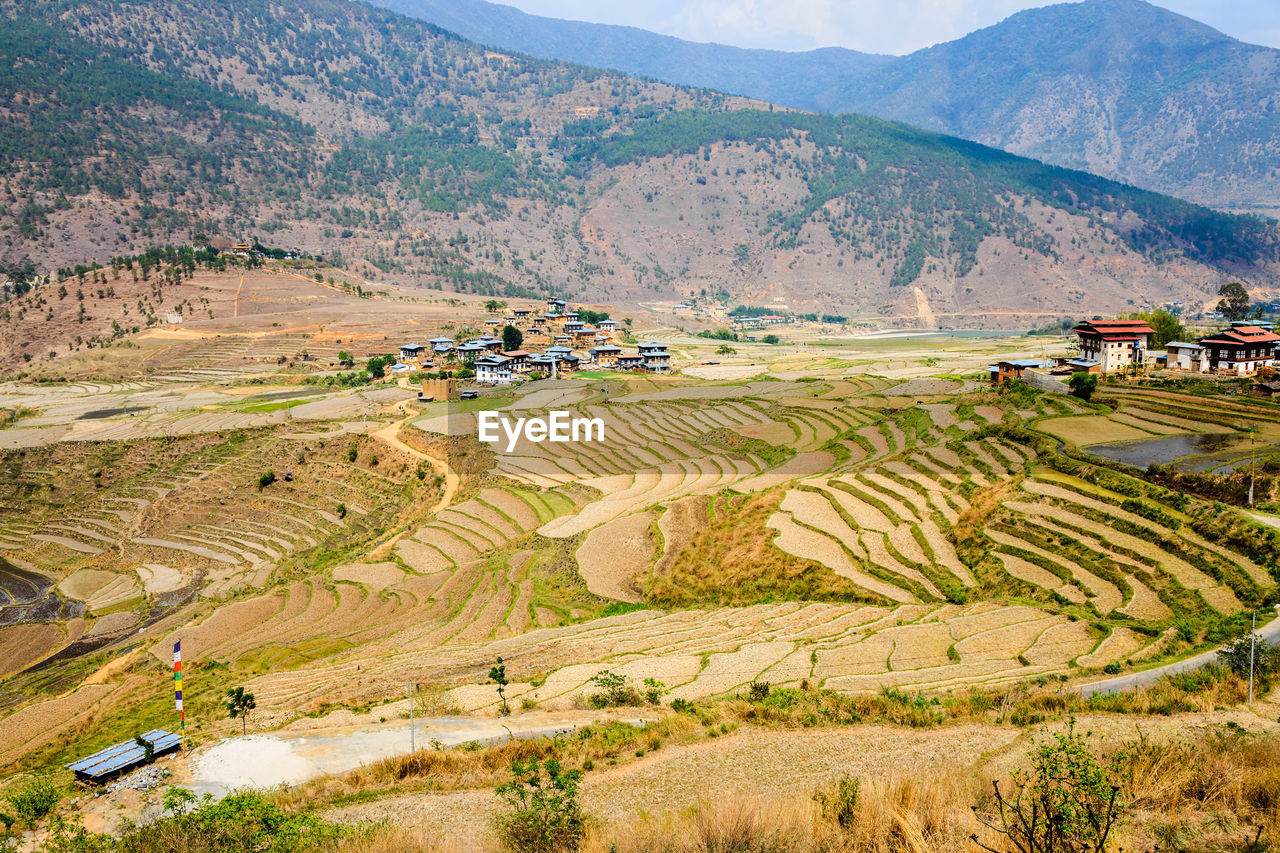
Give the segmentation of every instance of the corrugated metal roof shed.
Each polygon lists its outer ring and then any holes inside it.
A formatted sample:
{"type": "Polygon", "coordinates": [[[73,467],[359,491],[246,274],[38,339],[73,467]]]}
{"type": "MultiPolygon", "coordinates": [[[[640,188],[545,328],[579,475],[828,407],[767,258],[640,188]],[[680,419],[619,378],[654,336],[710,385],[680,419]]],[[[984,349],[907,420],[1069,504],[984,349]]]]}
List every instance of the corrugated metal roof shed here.
{"type": "MultiPolygon", "coordinates": [[[[135,741],[126,741],[115,744],[66,766],[74,771],[79,779],[95,781],[145,763],[146,757],[146,748],[135,741]]],[[[141,738],[151,744],[153,757],[165,754],[179,748],[181,744],[180,735],[157,729],[142,734],[141,738]]]]}

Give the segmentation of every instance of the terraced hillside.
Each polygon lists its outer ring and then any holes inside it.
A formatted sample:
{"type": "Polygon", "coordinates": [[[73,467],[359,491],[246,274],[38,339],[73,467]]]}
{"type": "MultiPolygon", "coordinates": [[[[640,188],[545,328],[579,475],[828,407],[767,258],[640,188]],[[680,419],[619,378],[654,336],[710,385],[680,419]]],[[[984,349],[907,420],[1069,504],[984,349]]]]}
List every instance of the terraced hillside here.
{"type": "MultiPolygon", "coordinates": [[[[106,480],[95,486],[87,445],[63,444],[56,465],[89,473],[55,501],[76,511],[5,523],[6,551],[59,581],[58,593],[84,607],[81,633],[127,612],[131,628],[152,617],[126,676],[64,694],[74,680],[48,685],[30,670],[9,680],[20,709],[0,720],[0,742],[22,730],[29,744],[0,757],[10,763],[26,752],[55,756],[60,731],[129,710],[163,720],[164,708],[139,702],[147,683],[161,684],[171,642],[180,638],[197,684],[243,683],[257,695],[259,725],[396,700],[410,681],[425,685],[437,711],[496,712],[498,697],[485,675],[500,655],[512,680],[507,696],[525,707],[579,707],[600,671],[660,680],[676,699],[723,694],[756,680],[865,692],[894,687],[933,691],[1081,676],[1179,654],[1238,629],[1246,609],[1274,594],[1276,563],[1265,534],[1234,510],[1125,474],[1049,437],[1052,423],[1082,418],[1143,417],[1144,391],[1123,392],[1117,415],[1068,397],[1020,389],[1005,395],[957,378],[885,379],[877,363],[796,358],[778,362],[753,380],[635,379],[617,375],[536,383],[479,402],[524,417],[556,410],[605,421],[606,441],[485,448],[466,432],[473,412],[431,405],[400,433],[407,451],[326,425],[195,436],[155,447],[105,445],[121,455],[106,480]],[[425,452],[443,449],[462,482],[445,507],[427,511],[441,492],[425,452]],[[257,473],[272,464],[293,477],[257,490],[257,473]],[[162,595],[200,589],[191,604],[157,610],[162,595]],[[165,460],[140,471],[134,457],[165,460]]],[[[25,493],[50,489],[30,451],[7,462],[23,472],[25,493]]],[[[192,726],[218,726],[196,710],[192,726]]],[[[68,634],[44,639],[51,649],[66,643],[68,634]]],[[[1184,417],[1170,408],[1152,419],[1184,417]]]]}

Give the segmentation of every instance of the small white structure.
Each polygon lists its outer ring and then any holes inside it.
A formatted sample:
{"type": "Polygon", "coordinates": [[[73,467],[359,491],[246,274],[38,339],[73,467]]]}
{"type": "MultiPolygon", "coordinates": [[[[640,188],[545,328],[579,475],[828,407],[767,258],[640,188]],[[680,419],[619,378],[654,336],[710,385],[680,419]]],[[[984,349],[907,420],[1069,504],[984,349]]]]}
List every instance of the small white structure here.
{"type": "Polygon", "coordinates": [[[1208,363],[1205,347],[1201,344],[1178,341],[1171,341],[1166,346],[1166,368],[1194,372],[1208,372],[1208,363]]]}

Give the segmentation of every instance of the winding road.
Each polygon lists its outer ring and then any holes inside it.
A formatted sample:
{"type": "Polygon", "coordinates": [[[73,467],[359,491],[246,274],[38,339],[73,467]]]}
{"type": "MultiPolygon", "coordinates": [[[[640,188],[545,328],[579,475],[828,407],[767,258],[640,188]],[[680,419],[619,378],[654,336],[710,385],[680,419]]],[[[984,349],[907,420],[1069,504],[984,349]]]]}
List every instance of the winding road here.
{"type": "MultiPolygon", "coordinates": [[[[1198,669],[1214,661],[1218,651],[1214,649],[1179,661],[1146,670],[1117,676],[1098,681],[1078,685],[1074,688],[1085,697],[1131,691],[1151,685],[1164,676],[1198,669]]],[[[1280,644],[1280,618],[1276,618],[1259,628],[1257,633],[1261,639],[1273,644],[1280,644]]]]}

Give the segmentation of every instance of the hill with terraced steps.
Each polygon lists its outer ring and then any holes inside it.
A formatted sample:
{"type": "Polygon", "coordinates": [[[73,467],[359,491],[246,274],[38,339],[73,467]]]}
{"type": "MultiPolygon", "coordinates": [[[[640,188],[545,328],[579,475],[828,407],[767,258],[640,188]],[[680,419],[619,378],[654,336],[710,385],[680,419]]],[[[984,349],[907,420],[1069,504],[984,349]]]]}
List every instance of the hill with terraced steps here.
{"type": "MultiPolygon", "coordinates": [[[[508,453],[478,445],[470,431],[475,408],[431,402],[402,424],[406,388],[366,390],[372,424],[322,416],[350,392],[325,392],[312,420],[112,442],[57,441],[4,456],[19,484],[4,500],[44,491],[41,511],[0,525],[0,556],[53,579],[60,598],[82,609],[57,632],[37,634],[28,622],[0,630],[0,662],[11,661],[9,715],[0,719],[0,742],[23,731],[33,757],[59,755],[58,732],[100,714],[138,713],[159,723],[167,712],[138,692],[163,674],[172,641],[181,639],[190,668],[193,726],[219,727],[208,715],[221,685],[240,682],[256,694],[261,726],[396,701],[407,681],[420,683],[436,712],[496,713],[498,697],[484,676],[501,655],[520,705],[555,710],[580,706],[600,670],[662,681],[677,699],[729,694],[756,680],[850,691],[1002,689],[1029,679],[1078,677],[1174,656],[1225,635],[1250,603],[1275,590],[1275,561],[1240,535],[1220,537],[1205,524],[1248,524],[1236,511],[1119,472],[1052,438],[1055,428],[1085,435],[1107,420],[1150,437],[1218,429],[1243,413],[1280,422],[1280,410],[1264,400],[1210,406],[1185,393],[1119,387],[1108,410],[1061,395],[995,392],[972,379],[935,378],[905,350],[860,355],[776,354],[749,380],[599,376],[545,381],[482,398],[480,404],[525,417],[561,410],[606,422],[604,443],[517,445],[508,453]],[[134,675],[75,689],[98,650],[131,649],[134,675]],[[433,512],[441,487],[431,458],[462,475],[457,494],[433,512]],[[13,652],[22,642],[43,644],[45,664],[13,652]],[[257,473],[271,468],[292,476],[260,490],[257,473]],[[390,416],[402,449],[378,435],[390,416]],[[124,634],[140,628],[143,645],[125,645],[124,634]]],[[[187,410],[157,411],[162,385],[91,389],[95,394],[154,394],[143,423],[181,425],[187,410]]],[[[662,332],[684,369],[696,372],[702,342],[662,332]]],[[[71,404],[59,390],[49,396],[50,411],[71,404]]]]}

